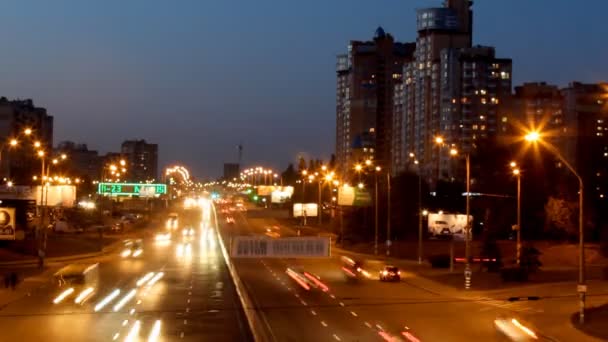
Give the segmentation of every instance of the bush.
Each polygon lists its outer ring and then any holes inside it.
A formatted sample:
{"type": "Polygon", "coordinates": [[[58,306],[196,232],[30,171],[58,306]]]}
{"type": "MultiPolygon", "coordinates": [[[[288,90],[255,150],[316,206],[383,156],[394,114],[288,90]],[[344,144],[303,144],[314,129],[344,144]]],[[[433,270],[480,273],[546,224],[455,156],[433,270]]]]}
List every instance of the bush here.
{"type": "Polygon", "coordinates": [[[534,247],[529,245],[523,247],[521,252],[520,261],[520,268],[525,269],[529,273],[535,273],[539,269],[542,264],[539,259],[541,253],[534,247]]]}
{"type": "Polygon", "coordinates": [[[505,282],[527,282],[529,274],[527,270],[521,267],[509,267],[507,268],[502,268],[500,271],[502,280],[505,282]]]}
{"type": "Polygon", "coordinates": [[[485,267],[488,272],[499,272],[503,264],[502,263],[502,257],[500,249],[498,245],[494,239],[489,238],[485,238],[482,246],[481,253],[481,257],[484,258],[494,259],[497,261],[492,261],[482,262],[483,267],[485,267]]]}
{"type": "Polygon", "coordinates": [[[429,261],[431,264],[432,268],[449,268],[450,266],[450,255],[448,254],[440,254],[436,255],[433,255],[429,257],[429,261]]]}

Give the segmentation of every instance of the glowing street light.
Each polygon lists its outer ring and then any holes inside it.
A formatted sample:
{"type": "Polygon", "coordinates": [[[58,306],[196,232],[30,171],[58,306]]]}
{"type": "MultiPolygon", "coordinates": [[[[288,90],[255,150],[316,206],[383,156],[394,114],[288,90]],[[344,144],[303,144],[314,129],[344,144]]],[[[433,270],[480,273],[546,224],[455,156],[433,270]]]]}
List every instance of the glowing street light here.
{"type": "Polygon", "coordinates": [[[540,140],[540,133],[536,131],[531,131],[524,136],[525,140],[529,142],[535,142],[540,140]]]}
{"type": "Polygon", "coordinates": [[[443,137],[439,136],[438,136],[436,137],[435,138],[435,143],[439,145],[443,144],[444,142],[444,141],[443,137]]]}
{"type": "Polygon", "coordinates": [[[9,145],[14,147],[15,146],[19,143],[18,142],[16,139],[12,139],[9,141],[9,145]]]}
{"type": "Polygon", "coordinates": [[[24,131],[24,135],[28,136],[32,134],[32,129],[28,128],[27,127],[24,131]]]}

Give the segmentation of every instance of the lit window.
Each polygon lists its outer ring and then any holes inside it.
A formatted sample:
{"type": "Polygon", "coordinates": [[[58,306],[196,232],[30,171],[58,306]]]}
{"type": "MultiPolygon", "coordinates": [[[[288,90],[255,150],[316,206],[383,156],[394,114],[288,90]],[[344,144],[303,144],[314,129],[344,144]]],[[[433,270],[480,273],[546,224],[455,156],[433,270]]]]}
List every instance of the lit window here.
{"type": "Polygon", "coordinates": [[[491,99],[491,103],[494,104],[498,104],[499,102],[500,101],[496,98],[492,97],[491,99]]]}
{"type": "Polygon", "coordinates": [[[479,129],[478,128],[478,125],[472,125],[472,129],[475,130],[479,129]]]}
{"type": "Polygon", "coordinates": [[[502,122],[507,122],[508,120],[508,118],[506,117],[502,117],[502,122]]]}
{"type": "Polygon", "coordinates": [[[486,104],[487,102],[486,98],[481,98],[481,102],[482,104],[486,104]]]}
{"type": "Polygon", "coordinates": [[[597,126],[597,130],[600,131],[602,130],[602,127],[601,126],[597,126]]]}
{"type": "Polygon", "coordinates": [[[375,127],[374,129],[373,127],[369,129],[370,134],[371,133],[374,133],[375,131],[375,127]]]}
{"type": "Polygon", "coordinates": [[[600,137],[603,136],[603,133],[599,132],[598,133],[597,131],[596,136],[600,137]]]}
{"type": "Polygon", "coordinates": [[[510,78],[510,74],[507,72],[502,71],[500,74],[502,80],[503,79],[505,80],[510,78]]]}
{"type": "Polygon", "coordinates": [[[487,95],[485,94],[487,93],[485,89],[483,89],[479,92],[483,95],[487,95]]]}
{"type": "Polygon", "coordinates": [[[484,120],[486,118],[482,115],[480,115],[479,118],[480,120],[484,120]]]}
{"type": "Polygon", "coordinates": [[[485,130],[486,126],[485,125],[481,125],[481,130],[485,130]]]}
{"type": "Polygon", "coordinates": [[[602,119],[598,119],[597,122],[598,123],[600,124],[604,122],[603,121],[602,119]]]}

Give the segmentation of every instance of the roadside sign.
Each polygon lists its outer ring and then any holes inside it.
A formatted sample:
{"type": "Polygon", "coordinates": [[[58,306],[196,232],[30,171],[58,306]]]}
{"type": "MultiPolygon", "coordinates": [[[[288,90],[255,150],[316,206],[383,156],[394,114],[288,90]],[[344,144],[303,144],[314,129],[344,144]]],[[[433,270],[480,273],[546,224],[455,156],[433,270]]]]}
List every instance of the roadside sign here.
{"type": "Polygon", "coordinates": [[[231,257],[238,258],[324,258],[330,256],[330,237],[297,237],[275,238],[248,236],[239,236],[232,239],[230,252],[231,257]]]}

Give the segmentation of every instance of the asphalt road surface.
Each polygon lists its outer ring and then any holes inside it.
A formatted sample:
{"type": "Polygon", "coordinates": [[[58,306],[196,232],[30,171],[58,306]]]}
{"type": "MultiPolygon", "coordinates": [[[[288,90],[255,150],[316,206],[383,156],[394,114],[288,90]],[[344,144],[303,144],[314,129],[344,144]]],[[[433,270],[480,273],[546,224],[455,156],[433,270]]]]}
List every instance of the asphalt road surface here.
{"type": "Polygon", "coordinates": [[[193,341],[251,341],[247,324],[229,273],[219,250],[215,233],[215,221],[207,217],[192,225],[178,224],[174,230],[163,227],[149,228],[159,231],[172,231],[172,240],[156,242],[153,235],[143,240],[143,253],[137,257],[122,257],[119,253],[98,264],[98,281],[85,284],[66,284],[60,287],[52,282],[28,296],[13,302],[0,310],[0,340],[5,341],[193,341]],[[183,236],[182,229],[192,227],[192,235],[183,236]],[[57,297],[63,293],[67,295],[62,299],[57,297]],[[104,299],[108,299],[104,306],[104,299]]]}
{"type": "MultiPolygon", "coordinates": [[[[335,254],[329,259],[234,259],[235,266],[274,341],[497,341],[502,339],[494,325],[495,319],[503,316],[510,321],[514,318],[526,327],[533,328],[526,318],[531,315],[543,313],[542,303],[512,302],[484,297],[469,299],[437,292],[430,288],[416,285],[414,274],[402,270],[402,281],[393,283],[379,282],[377,273],[385,264],[380,260],[368,260],[363,267],[369,271],[370,277],[357,281],[349,281],[342,272],[339,256],[335,254]],[[286,273],[287,268],[303,271],[319,276],[324,285],[328,287],[327,291],[313,288],[308,291],[286,273]]],[[[233,212],[227,215],[235,218],[235,223],[228,223],[224,218],[220,225],[225,240],[231,236],[240,235],[293,236],[297,234],[294,228],[282,226],[256,208],[248,213],[233,212]]],[[[537,337],[542,339],[557,340],[559,339],[538,333],[537,337]]]]}

